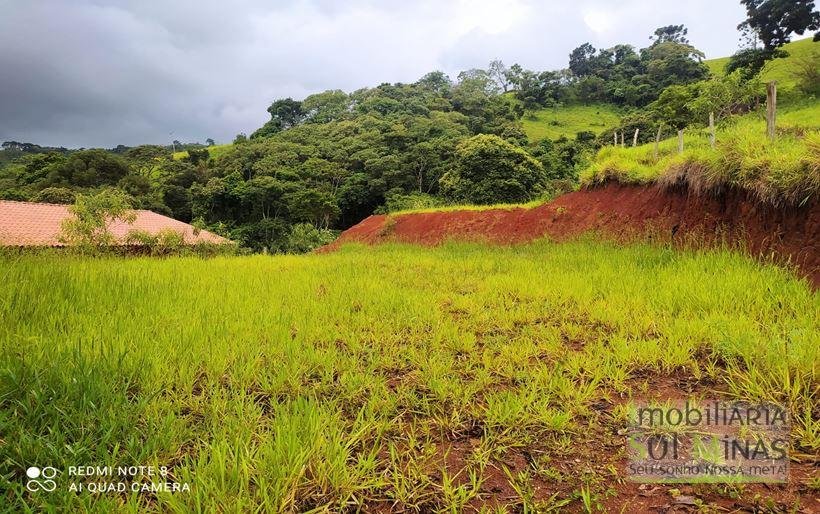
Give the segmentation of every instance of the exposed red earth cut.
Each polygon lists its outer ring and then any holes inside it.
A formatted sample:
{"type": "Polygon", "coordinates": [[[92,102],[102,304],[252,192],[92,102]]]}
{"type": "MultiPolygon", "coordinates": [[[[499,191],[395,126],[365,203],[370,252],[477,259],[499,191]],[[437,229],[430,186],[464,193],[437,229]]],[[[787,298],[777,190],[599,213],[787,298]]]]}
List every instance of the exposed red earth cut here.
{"type": "Polygon", "coordinates": [[[546,204],[530,209],[523,208],[415,213],[392,215],[373,215],[347,230],[333,243],[321,250],[327,251],[349,242],[372,244],[391,241],[435,245],[450,240],[483,241],[498,244],[522,243],[547,236],[559,241],[588,232],[598,232],[620,240],[646,238],[683,245],[710,246],[723,243],[742,248],[752,255],[794,265],[799,273],[806,276],[816,289],[820,284],[820,201],[799,207],[776,207],[760,203],[744,191],[729,190],[718,193],[695,193],[682,188],[668,189],[658,186],[641,186],[610,183],[601,186],[568,193],[546,204]]]}

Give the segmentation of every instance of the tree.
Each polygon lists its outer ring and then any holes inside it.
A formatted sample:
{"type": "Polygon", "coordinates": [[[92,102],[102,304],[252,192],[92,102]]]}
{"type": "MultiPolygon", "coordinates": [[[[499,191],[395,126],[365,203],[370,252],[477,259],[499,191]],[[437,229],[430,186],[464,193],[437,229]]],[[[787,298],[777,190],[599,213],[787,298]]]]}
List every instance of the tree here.
{"type": "Polygon", "coordinates": [[[691,103],[695,95],[695,88],[682,85],[673,85],[666,88],[661,94],[658,99],[648,107],[658,121],[666,125],[671,126],[676,129],[682,129],[694,121],[694,115],[691,108],[691,103]]]}
{"type": "Polygon", "coordinates": [[[452,82],[448,76],[444,72],[438,71],[434,71],[426,74],[416,82],[416,85],[426,90],[440,95],[444,95],[448,94],[452,86],[452,82]]]}
{"type": "Polygon", "coordinates": [[[572,51],[569,56],[569,68],[576,77],[583,77],[592,74],[593,68],[590,62],[596,53],[596,49],[589,43],[585,43],[572,51]]]}
{"type": "Polygon", "coordinates": [[[206,163],[209,157],[209,152],[207,148],[196,149],[192,148],[187,151],[188,155],[183,159],[187,162],[189,162],[194,165],[197,165],[201,163],[206,163]]]}
{"type": "Polygon", "coordinates": [[[517,202],[529,200],[541,192],[545,182],[545,176],[543,166],[525,151],[497,136],[481,134],[463,141],[457,148],[457,164],[455,170],[444,175],[441,180],[441,189],[455,200],[465,200],[479,204],[489,204],[501,202],[517,202]]]}
{"type": "Polygon", "coordinates": [[[207,146],[213,146],[215,145],[215,141],[211,138],[207,138],[206,141],[207,146]]]}
{"type": "Polygon", "coordinates": [[[725,73],[730,74],[736,71],[740,72],[744,79],[748,80],[758,75],[768,61],[774,58],[784,57],[788,56],[788,53],[779,49],[771,51],[759,48],[747,48],[739,51],[731,56],[725,67],[725,73]]]}
{"type": "Polygon", "coordinates": [[[498,85],[503,92],[507,92],[510,84],[507,67],[506,67],[501,60],[496,59],[490,62],[488,69],[488,74],[498,85]]]}
{"type": "Polygon", "coordinates": [[[293,127],[301,123],[304,119],[304,113],[302,103],[291,98],[275,100],[267,109],[272,118],[266,124],[251,135],[251,138],[267,137],[279,132],[293,127]]]}
{"type": "Polygon", "coordinates": [[[38,192],[30,201],[58,204],[74,204],[77,195],[71,189],[60,187],[48,187],[38,192]]]}
{"type": "Polygon", "coordinates": [[[76,245],[85,251],[99,250],[117,243],[115,238],[110,231],[110,225],[117,220],[129,224],[135,220],[136,216],[131,207],[129,199],[125,193],[114,189],[105,189],[96,194],[88,195],[78,195],[74,205],[69,207],[72,217],[67,218],[62,222],[60,241],[66,244],[76,245]]]}
{"type": "Polygon", "coordinates": [[[689,41],[686,37],[688,33],[688,29],[683,25],[669,25],[657,28],[652,36],[650,36],[650,40],[653,40],[653,45],[660,44],[666,42],[672,42],[685,45],[689,45],[689,41]]]}
{"type": "Polygon", "coordinates": [[[108,185],[112,186],[117,184],[119,180],[129,173],[128,163],[120,157],[100,149],[84,150],[73,153],[65,160],[50,167],[47,179],[50,185],[61,186],[97,187],[108,185]]]}
{"type": "Polygon", "coordinates": [[[692,85],[695,92],[688,104],[688,108],[699,122],[705,123],[710,113],[714,113],[715,117],[718,122],[733,114],[738,114],[746,112],[761,101],[762,92],[765,90],[759,80],[754,79],[746,80],[741,71],[736,71],[725,76],[712,78],[692,85]]]}
{"type": "MultiPolygon", "coordinates": [[[[815,8],[815,0],[741,0],[741,4],[745,6],[747,13],[747,20],[739,25],[738,29],[754,33],[763,45],[763,49],[770,52],[789,42],[791,33],[803,34],[807,31],[815,31],[820,29],[820,13],[815,8]]],[[[814,36],[815,41],[820,40],[819,33],[814,36]]]]}
{"type": "Polygon", "coordinates": [[[326,123],[341,119],[349,111],[350,105],[350,100],[347,94],[340,90],[329,90],[324,92],[308,96],[302,103],[301,108],[304,119],[312,123],[326,123]]]}

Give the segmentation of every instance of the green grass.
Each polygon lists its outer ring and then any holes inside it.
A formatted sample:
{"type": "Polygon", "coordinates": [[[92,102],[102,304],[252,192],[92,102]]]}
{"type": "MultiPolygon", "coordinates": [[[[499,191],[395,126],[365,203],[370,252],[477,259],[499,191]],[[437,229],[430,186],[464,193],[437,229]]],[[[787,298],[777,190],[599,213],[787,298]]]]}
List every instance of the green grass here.
{"type": "Polygon", "coordinates": [[[0,510],[230,512],[336,511],[395,507],[413,511],[461,511],[466,503],[488,499],[482,485],[490,477],[503,477],[517,493],[499,500],[518,511],[544,511],[561,505],[575,512],[604,498],[615,483],[623,446],[621,408],[602,415],[594,406],[652,394],[658,383],[673,383],[682,377],[729,396],[785,402],[793,413],[793,436],[803,453],[820,450],[816,416],[820,296],[788,272],[728,251],[683,252],[643,245],[621,247],[589,240],[557,245],[544,241],[511,248],[455,243],[432,249],[392,244],[374,248],[351,246],[329,255],[149,259],[85,258],[50,255],[0,256],[0,510]],[[191,492],[153,495],[67,493],[68,465],[165,465],[172,479],[190,484],[191,492]],[[25,491],[24,469],[33,464],[62,470],[54,493],[25,491]],[[538,498],[535,479],[547,484],[548,495],[538,498]],[[512,469],[514,458],[530,464],[512,469]]]}
{"type": "MultiPolygon", "coordinates": [[[[777,80],[779,88],[786,90],[791,89],[796,85],[796,80],[792,73],[795,68],[795,61],[809,57],[814,54],[820,53],[820,43],[816,43],[812,41],[812,36],[785,44],[782,48],[788,52],[789,56],[785,58],[775,59],[766,64],[761,74],[761,80],[766,81],[777,80]]],[[[705,63],[714,74],[719,75],[723,75],[725,66],[729,61],[729,57],[724,57],[715,59],[706,60],[705,63]]]]}
{"type": "Polygon", "coordinates": [[[711,149],[705,130],[689,130],[685,135],[684,153],[678,153],[676,137],[662,141],[656,158],[653,144],[625,148],[608,146],[601,149],[591,164],[581,175],[582,183],[601,182],[612,179],[625,183],[643,184],[657,182],[669,184],[683,182],[695,190],[715,189],[727,186],[737,187],[751,192],[762,201],[774,204],[804,204],[820,193],[820,102],[814,101],[791,107],[779,115],[778,136],[773,143],[765,136],[765,123],[757,113],[736,120],[718,132],[716,148],[711,149]]]}
{"type": "Polygon", "coordinates": [[[521,208],[530,209],[544,204],[549,199],[537,199],[528,202],[516,203],[504,203],[484,205],[466,204],[445,205],[403,209],[389,212],[390,215],[396,215],[420,213],[442,212],[465,211],[504,210],[509,210],[521,208]]]}
{"type": "Polygon", "coordinates": [[[522,118],[523,127],[530,141],[536,141],[544,139],[556,139],[564,135],[572,140],[579,131],[591,131],[597,135],[605,129],[618,123],[620,116],[616,107],[608,104],[597,104],[595,105],[570,105],[552,108],[546,108],[533,112],[528,112],[522,118]]]}
{"type": "MultiPolygon", "coordinates": [[[[218,158],[226,154],[233,148],[233,144],[229,143],[227,144],[218,145],[207,147],[209,154],[209,158],[218,158]]],[[[174,160],[179,160],[184,158],[188,156],[188,151],[182,151],[180,152],[174,152],[172,156],[174,160]]]]}

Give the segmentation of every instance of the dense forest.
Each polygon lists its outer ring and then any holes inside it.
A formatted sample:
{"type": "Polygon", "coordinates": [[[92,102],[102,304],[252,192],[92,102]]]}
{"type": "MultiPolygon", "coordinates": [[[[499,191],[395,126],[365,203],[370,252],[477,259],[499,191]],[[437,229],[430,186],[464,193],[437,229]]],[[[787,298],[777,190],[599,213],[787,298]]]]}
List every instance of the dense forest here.
{"type": "Polygon", "coordinates": [[[0,152],[0,199],[72,204],[77,196],[115,187],[127,194],[134,208],[149,209],[224,235],[255,251],[288,252],[306,251],[332,239],[336,232],[375,212],[452,203],[485,204],[528,201],[570,190],[577,184],[578,172],[595,149],[611,141],[612,131],[642,128],[641,138],[650,137],[658,123],[681,126],[703,118],[705,112],[736,113],[760,101],[755,77],[765,61],[782,55],[777,49],[789,40],[788,34],[808,30],[819,22],[811,11],[797,24],[794,16],[764,25],[755,16],[771,21],[773,14],[749,9],[746,30],[765,41],[762,50],[755,45],[737,53],[729,62],[726,75],[711,76],[700,51],[688,42],[686,28],[679,24],[659,28],[651,35],[648,47],[637,50],[626,43],[599,50],[586,43],[571,52],[566,70],[538,72],[493,60],[486,69],[472,69],[459,73],[455,80],[436,70],[411,83],[384,84],[348,93],[336,89],[312,95],[300,101],[289,98],[275,100],[268,109],[270,120],[248,136],[240,133],[227,150],[213,156],[213,143],[187,145],[120,147],[111,150],[47,148],[28,143],[6,142],[0,152]],[[619,107],[623,121],[603,133],[582,132],[531,142],[522,128],[521,117],[539,108],[605,102],[619,107]]]}

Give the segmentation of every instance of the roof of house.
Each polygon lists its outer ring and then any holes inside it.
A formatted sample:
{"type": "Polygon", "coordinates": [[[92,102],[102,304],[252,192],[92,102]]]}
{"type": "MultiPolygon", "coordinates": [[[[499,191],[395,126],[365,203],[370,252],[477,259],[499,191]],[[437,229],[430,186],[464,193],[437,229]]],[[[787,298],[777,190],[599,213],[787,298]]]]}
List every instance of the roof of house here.
{"type": "MultiPolygon", "coordinates": [[[[65,246],[59,240],[63,220],[72,216],[67,205],[10,201],[0,200],[0,246],[65,246]]],[[[147,210],[136,210],[136,219],[131,225],[116,219],[109,227],[109,231],[119,241],[123,241],[129,232],[133,230],[144,231],[154,235],[164,229],[170,229],[182,234],[187,245],[202,242],[219,244],[229,242],[224,238],[204,230],[197,231],[193,226],[147,210]]]]}

